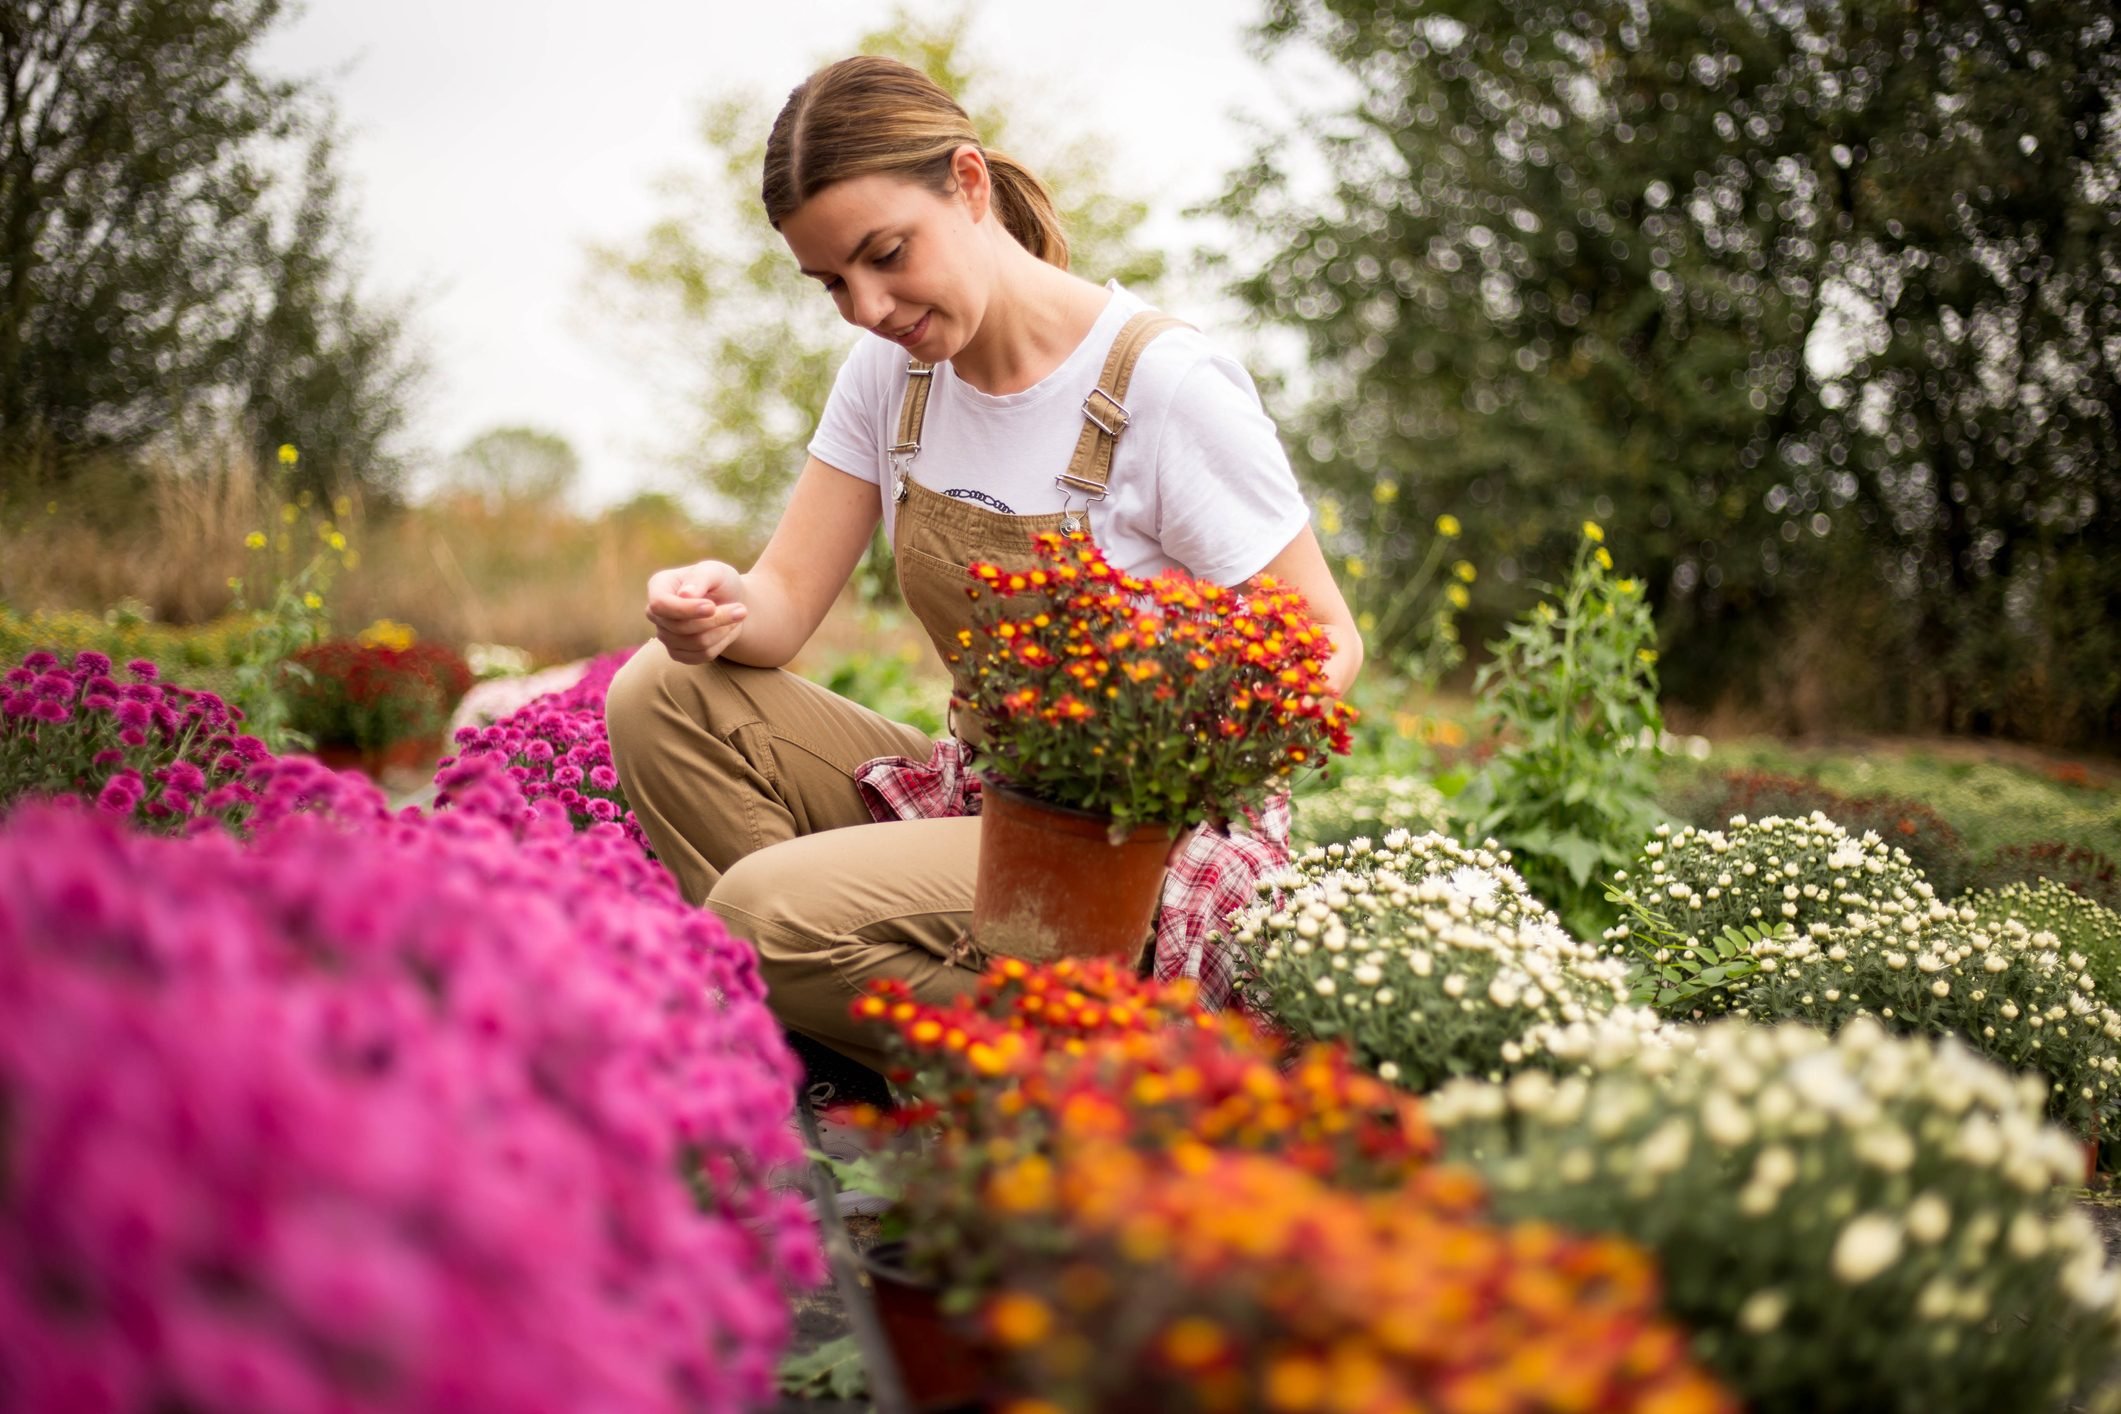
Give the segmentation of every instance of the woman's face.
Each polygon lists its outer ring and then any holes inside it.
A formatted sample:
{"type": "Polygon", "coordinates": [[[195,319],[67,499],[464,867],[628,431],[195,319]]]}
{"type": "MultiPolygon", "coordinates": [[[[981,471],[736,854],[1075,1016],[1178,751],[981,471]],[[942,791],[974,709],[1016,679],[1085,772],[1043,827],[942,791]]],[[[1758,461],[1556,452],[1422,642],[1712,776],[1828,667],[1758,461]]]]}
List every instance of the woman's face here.
{"type": "Polygon", "coordinates": [[[974,149],[959,152],[957,190],[939,195],[916,183],[885,175],[869,175],[840,181],[819,191],[781,223],[781,234],[805,274],[821,281],[846,321],[903,345],[911,355],[931,363],[945,360],[967,345],[984,314],[989,257],[979,228],[988,211],[986,170],[974,149]]]}

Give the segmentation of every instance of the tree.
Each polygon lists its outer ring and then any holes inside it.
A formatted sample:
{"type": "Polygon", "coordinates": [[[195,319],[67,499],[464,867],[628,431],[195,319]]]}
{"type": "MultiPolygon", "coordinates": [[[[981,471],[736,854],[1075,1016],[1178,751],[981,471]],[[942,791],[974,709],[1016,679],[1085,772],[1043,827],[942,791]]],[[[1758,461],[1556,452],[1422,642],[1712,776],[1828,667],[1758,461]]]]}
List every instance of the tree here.
{"type": "Polygon", "coordinates": [[[491,510],[507,504],[549,503],[566,496],[579,476],[580,462],[575,450],[563,436],[536,428],[513,426],[492,429],[471,440],[450,460],[449,483],[457,490],[482,498],[491,510]]]}
{"type": "Polygon", "coordinates": [[[395,431],[412,365],[401,356],[395,320],[367,312],[353,294],[327,112],[302,83],[264,77],[252,65],[258,44],[284,14],[281,0],[12,0],[0,8],[0,453],[59,467],[79,451],[138,448],[200,416],[248,415],[264,442],[307,441],[313,467],[347,460],[358,475],[376,476],[379,442],[395,431]]]}
{"type": "Polygon", "coordinates": [[[2114,122],[2121,67],[2110,5],[1751,0],[1728,6],[1271,0],[1262,46],[1314,45],[1356,81],[1352,107],[1308,118],[1332,185],[1322,200],[1300,189],[1296,134],[1274,133],[1217,204],[1251,242],[1237,291],[1265,321],[1304,333],[1314,394],[1294,415],[1308,475],[1384,525],[1357,528],[1416,560],[1435,515],[1462,516],[1472,554],[1508,581],[1553,574],[1584,517],[1611,522],[1620,556],[1653,574],[1671,691],[1702,704],[1731,689],[1758,700],[1808,663],[1813,688],[1858,723],[1998,729],[2081,739],[2113,732],[2121,697],[2111,625],[2121,620],[2121,135],[2114,122]]]}
{"type": "MultiPolygon", "coordinates": [[[[666,179],[661,189],[670,211],[635,242],[592,251],[593,287],[624,314],[630,330],[646,330],[684,378],[672,397],[679,437],[672,459],[688,476],[714,493],[728,524],[750,538],[764,535],[781,510],[852,334],[811,280],[801,275],[765,216],[758,194],[766,137],[783,96],[743,92],[719,94],[706,105],[700,129],[707,165],[666,179]]],[[[924,71],[965,106],[986,143],[1025,157],[1053,191],[1069,236],[1073,269],[1146,287],[1163,274],[1163,258],[1135,241],[1147,207],[1104,190],[1104,146],[1086,137],[1055,143],[1021,131],[1002,106],[1005,78],[979,69],[966,54],[966,14],[930,25],[898,11],[886,27],[860,39],[857,51],[892,56],[924,71]]]]}

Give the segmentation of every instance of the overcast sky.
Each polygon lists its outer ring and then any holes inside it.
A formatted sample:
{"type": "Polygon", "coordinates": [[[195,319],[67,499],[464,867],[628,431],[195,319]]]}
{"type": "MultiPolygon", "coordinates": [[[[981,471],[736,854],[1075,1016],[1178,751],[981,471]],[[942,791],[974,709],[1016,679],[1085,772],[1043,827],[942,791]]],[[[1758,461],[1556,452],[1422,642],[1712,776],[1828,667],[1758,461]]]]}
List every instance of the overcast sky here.
{"type": "MultiPolygon", "coordinates": [[[[669,481],[656,456],[666,443],[641,357],[584,294],[585,246],[638,234],[658,213],[654,179],[700,157],[695,120],[707,97],[745,87],[779,96],[884,18],[886,7],[852,0],[602,0],[312,0],[264,51],[267,67],[317,77],[334,96],[351,135],[344,154],[375,291],[414,296],[413,327],[434,368],[416,432],[419,447],[443,454],[494,425],[529,423],[565,434],[584,458],[587,503],[603,504],[669,481]]],[[[1265,77],[1243,46],[1253,0],[988,0],[974,11],[970,47],[988,66],[1022,79],[1024,116],[1040,127],[1076,124],[1112,139],[1115,189],[1153,202],[1151,233],[1167,246],[1191,243],[1178,211],[1212,192],[1249,149],[1233,111],[1274,108],[1265,77]]],[[[914,0],[915,15],[948,15],[956,6],[914,0]]],[[[1212,323],[1212,310],[1181,311],[1212,323]]]]}

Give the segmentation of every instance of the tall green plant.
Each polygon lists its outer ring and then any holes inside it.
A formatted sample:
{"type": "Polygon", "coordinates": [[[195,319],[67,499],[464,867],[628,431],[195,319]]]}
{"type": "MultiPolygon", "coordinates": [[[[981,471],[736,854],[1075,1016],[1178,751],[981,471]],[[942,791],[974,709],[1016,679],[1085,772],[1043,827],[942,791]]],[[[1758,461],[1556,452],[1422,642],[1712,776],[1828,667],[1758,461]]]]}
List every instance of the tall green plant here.
{"type": "Polygon", "coordinates": [[[1483,715],[1502,744],[1488,766],[1469,785],[1458,808],[1472,840],[1492,836],[1511,847],[1524,878],[1580,936],[1593,936],[1614,920],[1597,879],[1628,861],[1662,815],[1653,796],[1663,723],[1657,699],[1655,624],[1640,581],[1616,576],[1601,526],[1585,521],[1569,579],[1510,626],[1475,679],[1483,715]]]}
{"type": "MultiPolygon", "coordinates": [[[[328,638],[330,621],[326,597],[337,568],[357,565],[357,554],[331,519],[314,509],[314,494],[305,489],[280,505],[278,529],[251,531],[245,541],[259,569],[250,577],[232,577],[228,584],[235,597],[234,612],[258,615],[242,645],[234,670],[233,703],[244,712],[246,729],[276,754],[310,748],[316,743],[294,726],[288,686],[309,681],[310,674],[294,657],[328,638]],[[248,597],[254,593],[262,598],[254,607],[248,597]]],[[[279,447],[276,463],[283,481],[295,475],[300,453],[292,444],[279,447]]],[[[348,504],[343,498],[331,508],[342,514],[348,504]]]]}

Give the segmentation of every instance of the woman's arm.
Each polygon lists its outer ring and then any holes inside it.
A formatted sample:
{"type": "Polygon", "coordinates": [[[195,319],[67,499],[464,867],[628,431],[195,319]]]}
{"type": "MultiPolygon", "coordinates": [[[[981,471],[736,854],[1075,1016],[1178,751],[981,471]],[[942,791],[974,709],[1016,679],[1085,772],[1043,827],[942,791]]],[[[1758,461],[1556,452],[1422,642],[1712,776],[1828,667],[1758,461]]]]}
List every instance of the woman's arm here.
{"type": "Polygon", "coordinates": [[[1331,573],[1311,526],[1306,525],[1261,571],[1296,587],[1307,598],[1312,616],[1328,630],[1335,648],[1325,666],[1325,675],[1337,693],[1345,697],[1364,661],[1364,646],[1352,614],[1331,573]]]}
{"type": "Polygon", "coordinates": [[[791,660],[811,636],[850,577],[880,518],[878,487],[812,457],[807,460],[789,504],[769,542],[751,569],[742,573],[717,560],[659,572],[649,579],[647,616],[675,660],[696,664],[718,656],[751,666],[778,667],[791,660]]]}

